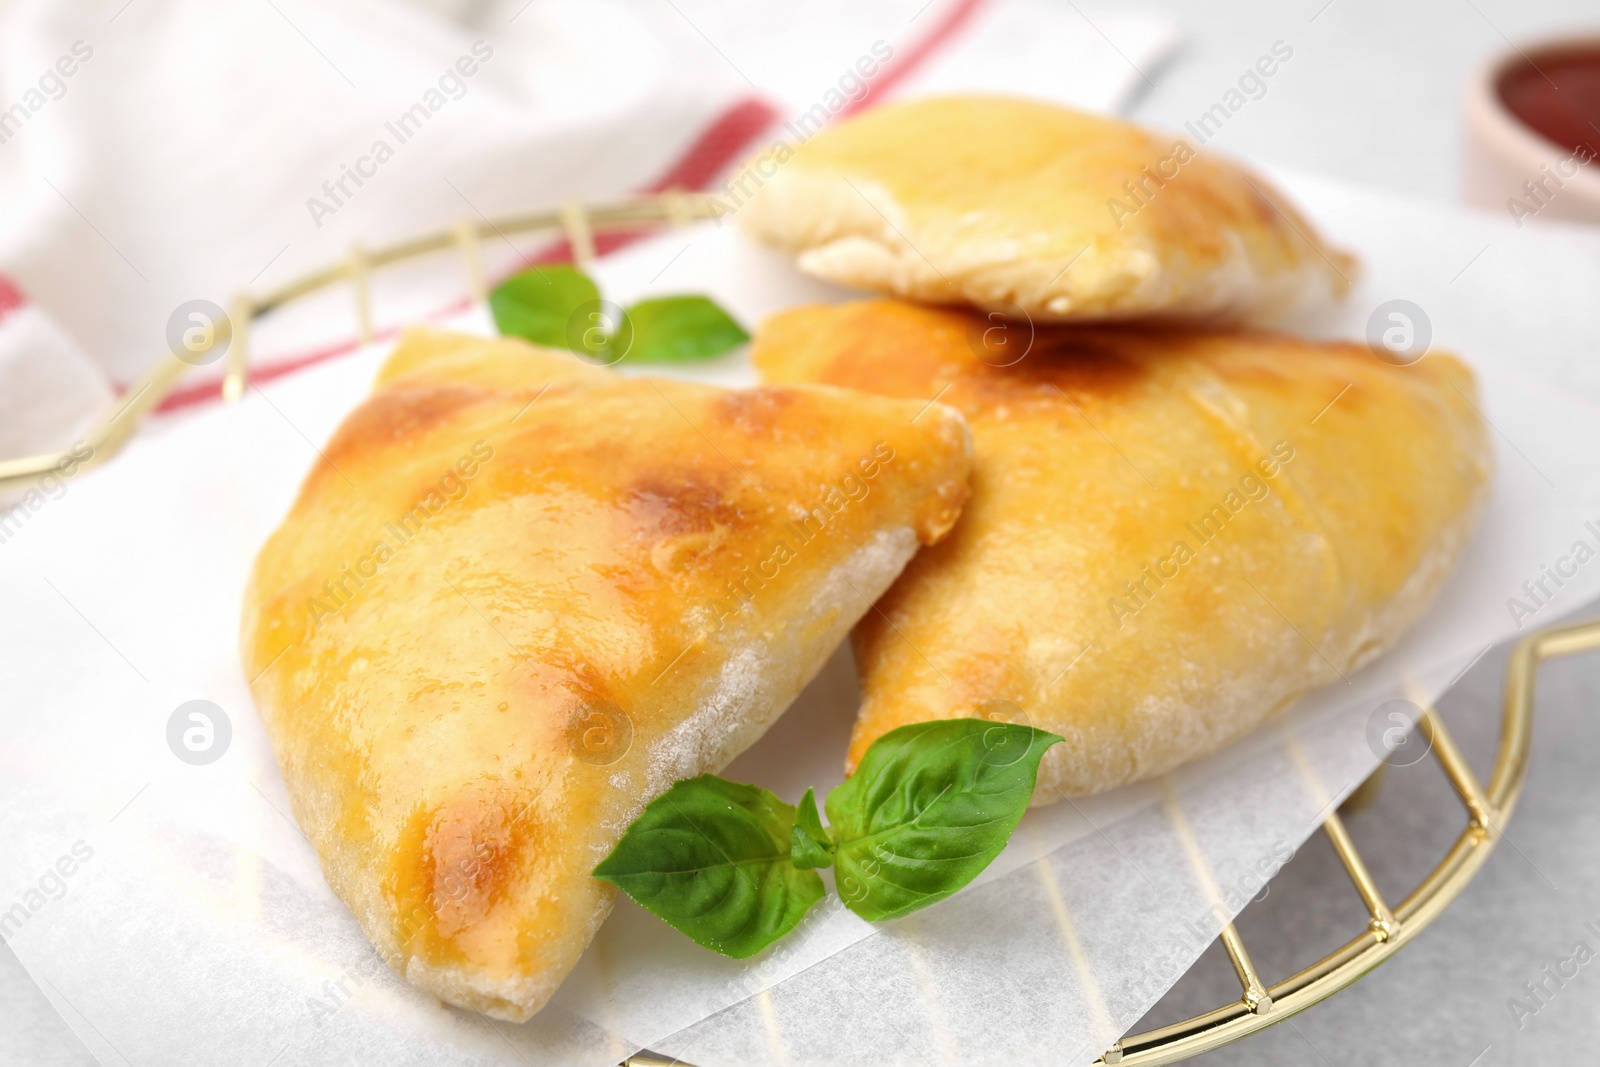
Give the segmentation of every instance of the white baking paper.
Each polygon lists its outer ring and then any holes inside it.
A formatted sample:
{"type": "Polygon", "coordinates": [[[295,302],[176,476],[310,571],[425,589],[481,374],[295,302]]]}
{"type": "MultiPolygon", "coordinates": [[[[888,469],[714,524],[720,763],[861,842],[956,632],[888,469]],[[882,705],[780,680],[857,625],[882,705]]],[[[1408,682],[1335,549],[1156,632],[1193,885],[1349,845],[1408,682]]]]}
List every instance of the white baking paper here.
{"type": "MultiPolygon", "coordinates": [[[[382,352],[373,349],[252,391],[243,403],[157,424],[107,467],[74,477],[0,546],[0,838],[9,861],[0,872],[2,934],[91,1050],[105,1063],[301,1063],[606,1064],[647,1045],[705,1067],[757,1063],[1011,1063],[1048,1054],[1053,1062],[1089,1062],[1142,1014],[1375,761],[1367,722],[1386,699],[1430,699],[1489,644],[1517,630],[1506,602],[1600,524],[1600,407],[1600,376],[1586,360],[1600,334],[1596,249],[1581,238],[1531,233],[1309,181],[1290,180],[1312,217],[1363,255],[1369,274],[1344,311],[1305,328],[1359,337],[1377,304],[1401,296],[1426,309],[1437,341],[1465,352],[1481,372],[1484,411],[1496,430],[1498,475],[1482,529],[1435,609],[1393,653],[1228,750],[1159,781],[1030,812],[1009,851],[972,888],[907,920],[874,928],[837,909],[820,909],[799,934],[753,961],[731,962],[694,946],[624,900],[553,1005],[524,1027],[441,1006],[388,973],[322,879],[314,854],[287,816],[287,797],[251,705],[234,648],[244,578],[257,547],[281,516],[320,444],[365,391],[382,352]],[[182,702],[213,700],[232,726],[227,753],[210,765],[186,765],[167,746],[168,719],[182,702]]],[[[840,297],[726,230],[704,227],[638,245],[599,270],[609,295],[709,291],[748,320],[800,300],[840,297]]],[[[848,657],[840,655],[768,736],[727,772],[788,796],[836,782],[854,698],[848,657]]],[[[1522,625],[1533,627],[1600,592],[1600,562],[1567,579],[1522,625]]],[[[752,380],[737,357],[694,372],[729,384],[752,380]]]]}

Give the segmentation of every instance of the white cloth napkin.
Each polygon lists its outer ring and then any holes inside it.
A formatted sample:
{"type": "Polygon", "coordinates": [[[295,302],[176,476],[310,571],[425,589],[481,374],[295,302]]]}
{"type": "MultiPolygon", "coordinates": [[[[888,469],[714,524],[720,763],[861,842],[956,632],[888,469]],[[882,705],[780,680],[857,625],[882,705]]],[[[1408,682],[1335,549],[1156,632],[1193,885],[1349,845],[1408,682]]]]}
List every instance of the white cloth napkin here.
{"type": "MultiPolygon", "coordinates": [[[[344,257],[357,242],[370,246],[477,218],[675,184],[705,187],[778,122],[845,99],[854,107],[903,92],[966,88],[1024,91],[1094,108],[1113,109],[1172,48],[1176,33],[1161,20],[1081,14],[1036,0],[828,0],[773,9],[702,0],[436,0],[426,5],[365,0],[254,0],[113,0],[65,5],[41,1],[10,5],[0,38],[0,191],[12,207],[0,220],[0,301],[0,458],[66,446],[114,391],[152,363],[168,345],[168,322],[186,302],[204,298],[223,308],[241,289],[258,292],[344,257]]],[[[348,308],[323,308],[309,327],[264,333],[253,349],[258,362],[288,364],[351,336],[348,308]]],[[[519,256],[538,251],[538,243],[516,242],[519,256]]]]}
{"type": "MultiPolygon", "coordinates": [[[[0,229],[0,270],[78,349],[40,350],[21,337],[0,349],[0,448],[39,447],[40,436],[71,431],[36,406],[52,377],[75,381],[87,361],[113,385],[131,380],[164,351],[168,319],[180,304],[203,297],[223,306],[241,288],[261,289],[344,256],[354,241],[375,243],[448,224],[461,217],[555,203],[572,196],[615,196],[669,167],[695,135],[752,91],[725,67],[675,62],[678,49],[657,4],[540,2],[482,28],[452,23],[411,5],[364,0],[207,3],[190,0],[109,0],[103,4],[20,4],[0,35],[0,65],[10,125],[0,128],[0,183],[15,206],[0,229]],[[53,374],[29,366],[49,360],[53,374]]],[[[101,398],[80,390],[90,408],[101,398]]]]}

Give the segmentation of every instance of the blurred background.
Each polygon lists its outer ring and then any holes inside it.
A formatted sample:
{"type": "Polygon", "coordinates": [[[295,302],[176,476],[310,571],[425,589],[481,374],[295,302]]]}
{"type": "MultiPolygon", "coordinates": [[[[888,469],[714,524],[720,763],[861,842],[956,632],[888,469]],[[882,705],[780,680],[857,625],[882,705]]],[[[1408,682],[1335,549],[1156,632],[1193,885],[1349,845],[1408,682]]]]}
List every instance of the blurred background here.
{"type": "MultiPolygon", "coordinates": [[[[1571,152],[1514,127],[1482,91],[1484,72],[1557,42],[1600,36],[1594,0],[1210,0],[1093,5],[1066,0],[823,0],[774,6],[700,0],[109,0],[0,3],[0,459],[63,446],[163,349],[175,309],[269,287],[370,244],[450,226],[455,220],[672,186],[715,189],[737,158],[823,105],[827,117],[901,95],[957,88],[1031,93],[1192,134],[1249,161],[1376,189],[1429,206],[1485,212],[1509,226],[1568,227],[1574,254],[1600,264],[1600,178],[1588,173],[1515,209],[1518,181],[1571,152]],[[845,79],[863,57],[874,57],[875,79],[845,79]],[[1271,76],[1253,74],[1263,56],[1276,56],[1271,76]]],[[[1583,973],[1536,1018],[1517,1021],[1507,1002],[1600,917],[1594,793],[1582,755],[1600,751],[1592,715],[1600,668],[1564,665],[1546,695],[1526,799],[1504,847],[1446,916],[1390,963],[1329,1003],[1205,1062],[1221,1064],[1418,1062],[1456,1065],[1577,1061],[1600,1027],[1600,974],[1583,973]]],[[[1352,820],[1381,878],[1405,887],[1433,861],[1413,849],[1453,801],[1430,764],[1391,776],[1385,806],[1352,820]]],[[[1307,962],[1340,916],[1295,907],[1293,900],[1343,876],[1313,842],[1241,922],[1248,941],[1282,946],[1261,964],[1307,962]]],[[[94,1063],[7,948],[0,947],[0,1065],[94,1063]]],[[[252,348],[260,372],[283,374],[348,350],[349,321],[287,324],[252,348]]],[[[1444,707],[1468,709],[1481,729],[1460,728],[1482,756],[1491,750],[1503,649],[1474,668],[1444,707]]],[[[1167,1022],[1232,997],[1226,965],[1209,958],[1146,1021],[1167,1022]]],[[[422,278],[392,306],[397,318],[456,295],[422,278]]]]}
{"type": "MultiPolygon", "coordinates": [[[[1598,24],[1577,0],[1434,0],[1400,5],[1366,0],[1249,0],[1095,7],[1064,0],[812,0],[769,14],[714,0],[237,0],[82,0],[68,4],[12,1],[0,6],[0,392],[0,457],[62,447],[108,398],[150,365],[180,307],[200,299],[224,308],[241,290],[257,293],[349,255],[351,248],[446,228],[459,220],[663,187],[717,188],[734,162],[757,145],[894,97],[946,90],[1014,91],[1164,126],[1260,164],[1316,174],[1447,207],[1471,198],[1506,221],[1505,194],[1545,162],[1547,144],[1506,120],[1499,104],[1468,106],[1476,71],[1598,24]]],[[[349,321],[325,319],[326,332],[277,324],[253,346],[265,368],[310,357],[348,339],[349,321]]],[[[1583,172],[1532,219],[1600,217],[1600,176],[1583,172]]],[[[420,298],[392,305],[400,316],[430,306],[420,298]]]]}

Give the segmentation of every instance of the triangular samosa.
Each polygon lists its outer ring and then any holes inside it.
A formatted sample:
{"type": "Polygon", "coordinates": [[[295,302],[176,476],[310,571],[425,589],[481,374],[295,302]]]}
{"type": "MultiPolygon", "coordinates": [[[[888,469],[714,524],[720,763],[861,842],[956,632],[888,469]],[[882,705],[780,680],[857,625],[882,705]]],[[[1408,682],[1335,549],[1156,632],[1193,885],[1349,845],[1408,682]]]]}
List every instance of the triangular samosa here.
{"type": "Polygon", "coordinates": [[[963,420],[948,407],[809,386],[732,390],[663,379],[631,378],[519,342],[413,332],[392,355],[370,397],[339,428],[257,562],[244,611],[243,660],[301,826],[320,855],[327,877],[386,960],[416,986],[501,1019],[523,1020],[539,1010],[578,959],[612,904],[614,889],[590,875],[642,807],[676,780],[719,769],[764,732],[917,551],[949,531],[965,498],[970,442],[963,420]]]}

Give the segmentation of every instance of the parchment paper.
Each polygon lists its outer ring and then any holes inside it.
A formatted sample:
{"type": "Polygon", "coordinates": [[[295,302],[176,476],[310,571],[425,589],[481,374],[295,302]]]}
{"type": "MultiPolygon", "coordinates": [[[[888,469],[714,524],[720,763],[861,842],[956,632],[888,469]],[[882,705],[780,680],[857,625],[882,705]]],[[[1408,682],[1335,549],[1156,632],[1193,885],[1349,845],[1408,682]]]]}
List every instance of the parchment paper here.
{"type": "MultiPolygon", "coordinates": [[[[1143,1012],[1379,757],[1367,734],[1374,711],[1392,698],[1431,699],[1489,644],[1517,630],[1506,601],[1589,532],[1600,519],[1600,411],[1579,394],[1596,390],[1597,268],[1582,240],[1507,228],[1296,178],[1292,189],[1323,227],[1363,254],[1369,273],[1345,311],[1301,328],[1358,337],[1377,304],[1402,296],[1427,310],[1437,342],[1465,352],[1481,373],[1484,411],[1496,429],[1498,476],[1483,528],[1433,612],[1394,652],[1232,748],[1161,781],[1031,812],[1007,853],[969,890],[908,920],[874,928],[837,909],[820,909],[799,934],[753,962],[726,961],[692,945],[624,901],[551,1007],[525,1027],[492,1022],[414,992],[385,969],[323,880],[312,850],[287,817],[288,802],[241,677],[235,647],[240,596],[248,566],[337,421],[364,393],[383,352],[374,349],[253,391],[241,405],[166,421],[105,468],[75,477],[0,548],[0,742],[0,838],[10,859],[0,877],[4,937],[102,1062],[243,1063],[607,1064],[645,1045],[699,1064],[1006,1062],[1048,1054],[1057,1062],[1089,1062],[1143,1012]],[[212,700],[227,713],[232,741],[217,762],[192,767],[168,749],[168,718],[190,699],[212,700]],[[1523,371],[1562,376],[1566,388],[1534,382],[1523,371]]],[[[601,269],[609,296],[708,290],[749,321],[783,304],[837,295],[721,229],[660,236],[601,269]]],[[[836,782],[854,697],[849,663],[841,654],[766,738],[726,772],[795,796],[836,782]]],[[[1567,580],[1523,625],[1535,626],[1600,592],[1600,562],[1567,580]]],[[[752,380],[738,357],[695,372],[730,384],[752,380]]]]}

